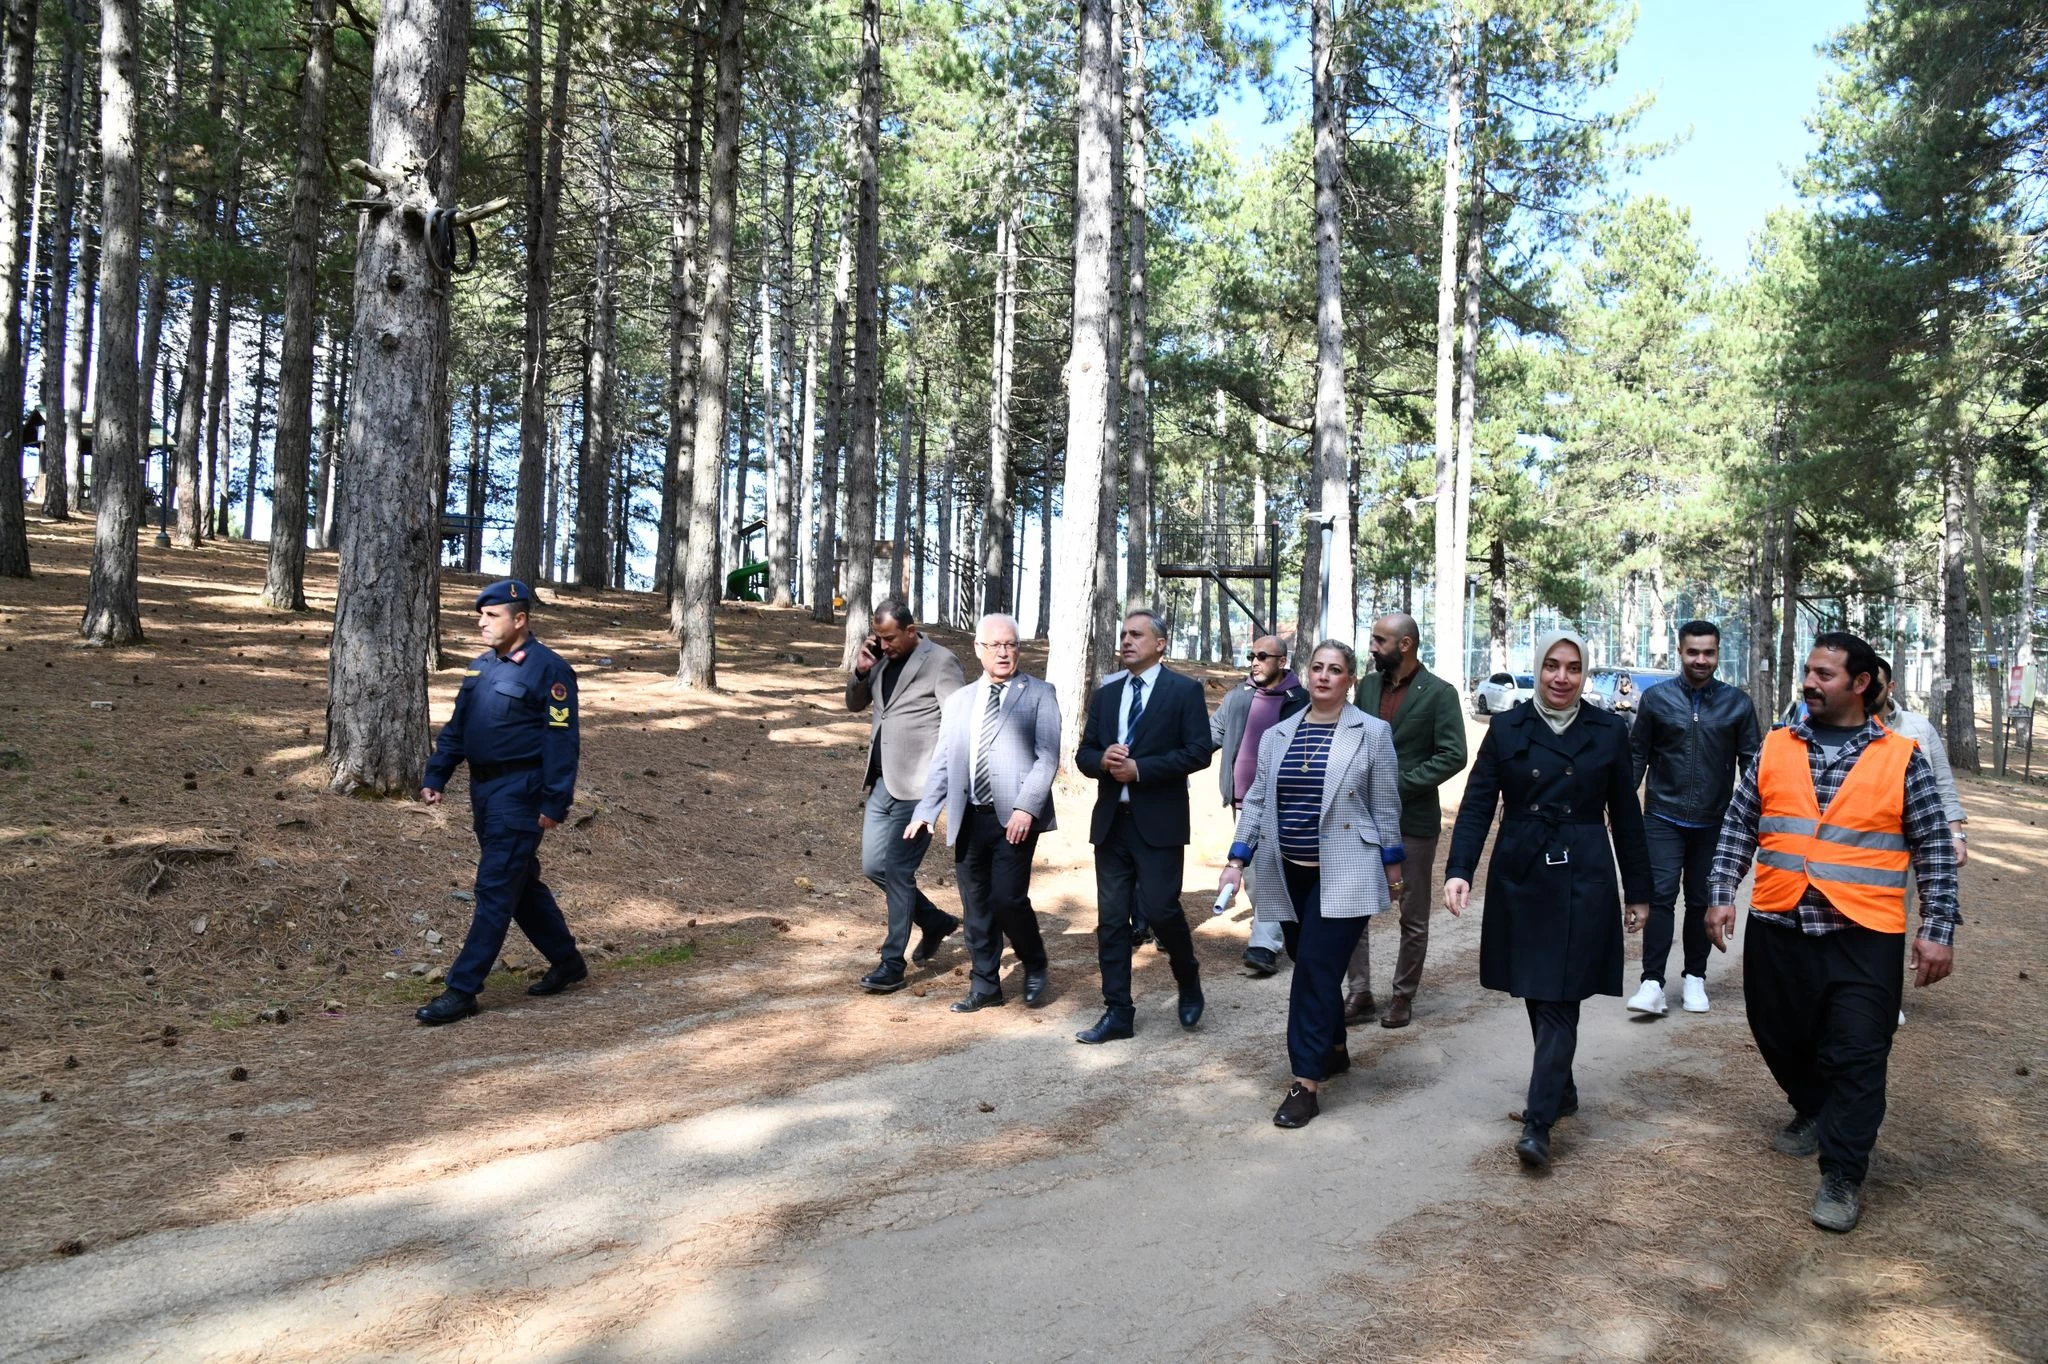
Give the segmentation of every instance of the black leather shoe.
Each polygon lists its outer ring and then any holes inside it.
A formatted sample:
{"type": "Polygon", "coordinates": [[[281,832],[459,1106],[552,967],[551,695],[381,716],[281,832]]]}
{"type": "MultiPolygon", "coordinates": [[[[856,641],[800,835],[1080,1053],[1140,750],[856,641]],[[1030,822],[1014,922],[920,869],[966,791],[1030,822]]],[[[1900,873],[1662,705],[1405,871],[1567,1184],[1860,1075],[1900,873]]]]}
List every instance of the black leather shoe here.
{"type": "Polygon", "coordinates": [[[1549,1168],[1550,1158],[1549,1129],[1547,1125],[1525,1120],[1522,1137],[1516,1142],[1515,1151],[1525,1169],[1533,1173],[1545,1171],[1549,1168]]]}
{"type": "Polygon", "coordinates": [[[1180,992],[1178,1012],[1181,1024],[1184,1028],[1191,1029],[1197,1026],[1204,1012],[1205,999],[1198,985],[1197,986],[1190,989],[1184,989],[1180,992]]]}
{"type": "Polygon", "coordinates": [[[1276,1127],[1291,1129],[1303,1128],[1319,1114],[1318,1094],[1299,1083],[1294,1083],[1274,1115],[1273,1122],[1276,1127]]]}
{"type": "Polygon", "coordinates": [[[904,973],[901,969],[879,966],[859,981],[861,989],[870,993],[881,994],[892,993],[903,988],[907,983],[904,973]]]}
{"type": "Polygon", "coordinates": [[[921,965],[931,961],[944,939],[961,929],[961,920],[949,916],[947,926],[936,932],[928,928],[922,930],[919,941],[911,955],[911,962],[921,965]]]}
{"type": "Polygon", "coordinates": [[[966,997],[950,1005],[950,1011],[956,1013],[971,1013],[986,1008],[1001,1007],[1007,1003],[1006,997],[999,992],[991,994],[970,993],[966,997]]]}
{"type": "Polygon", "coordinates": [[[1347,1045],[1340,1041],[1326,1056],[1324,1062],[1325,1080],[1347,1072],[1351,1068],[1352,1064],[1347,1045]]]}
{"type": "Polygon", "coordinates": [[[1242,958],[1244,966],[1258,977],[1269,977],[1277,973],[1279,966],[1278,957],[1271,949],[1252,947],[1246,950],[1242,958]]]}
{"type": "Polygon", "coordinates": [[[415,1017],[421,1023],[428,1026],[438,1026],[454,1022],[478,1013],[479,1009],[475,995],[449,989],[416,1011],[415,1017]]]}
{"type": "Polygon", "coordinates": [[[1025,977],[1023,1000],[1027,1007],[1034,1008],[1042,1006],[1047,1000],[1049,993],[1048,969],[1041,967],[1034,969],[1027,969],[1025,977]]]}
{"type": "Polygon", "coordinates": [[[572,962],[565,964],[552,964],[542,978],[529,987],[526,992],[530,996],[550,996],[561,992],[570,985],[585,980],[589,974],[587,964],[580,954],[572,962]]]}
{"type": "Polygon", "coordinates": [[[1153,940],[1153,934],[1148,924],[1134,924],[1132,936],[1133,952],[1149,943],[1153,940]]]}
{"type": "Polygon", "coordinates": [[[1114,1009],[1106,1011],[1094,1026],[1076,1035],[1076,1041],[1085,1044],[1098,1044],[1135,1037],[1133,1017],[1114,1009]]]}
{"type": "Polygon", "coordinates": [[[1780,1153],[1799,1158],[1811,1158],[1818,1153],[1818,1114],[1802,1116],[1796,1116],[1773,1138],[1772,1148],[1780,1153]]]}

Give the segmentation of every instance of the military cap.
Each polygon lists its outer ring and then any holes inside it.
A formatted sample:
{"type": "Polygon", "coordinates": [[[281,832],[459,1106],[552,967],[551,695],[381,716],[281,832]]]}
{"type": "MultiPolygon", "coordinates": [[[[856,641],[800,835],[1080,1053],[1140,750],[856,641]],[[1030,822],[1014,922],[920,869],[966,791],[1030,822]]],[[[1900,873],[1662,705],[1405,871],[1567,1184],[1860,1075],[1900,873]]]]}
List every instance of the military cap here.
{"type": "Polygon", "coordinates": [[[515,579],[508,579],[491,584],[480,592],[475,603],[477,609],[495,605],[509,605],[518,610],[531,612],[534,603],[532,590],[523,582],[515,579]]]}

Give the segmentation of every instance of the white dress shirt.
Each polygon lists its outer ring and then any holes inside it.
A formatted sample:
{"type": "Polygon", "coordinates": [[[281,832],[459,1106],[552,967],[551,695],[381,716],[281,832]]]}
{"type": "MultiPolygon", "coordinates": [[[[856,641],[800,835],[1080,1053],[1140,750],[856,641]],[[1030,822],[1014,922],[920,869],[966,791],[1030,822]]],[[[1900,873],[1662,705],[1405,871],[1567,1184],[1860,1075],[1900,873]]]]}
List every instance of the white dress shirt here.
{"type": "MultiPolygon", "coordinates": [[[[1154,704],[1157,680],[1163,665],[1157,662],[1143,673],[1127,676],[1125,689],[1120,700],[1117,734],[1113,743],[1128,743],[1129,721],[1133,691],[1130,683],[1134,681],[1143,682],[1143,703],[1146,711],[1154,704]]],[[[1119,795],[1120,803],[1130,803],[1130,784],[1124,784],[1119,795]]]]}

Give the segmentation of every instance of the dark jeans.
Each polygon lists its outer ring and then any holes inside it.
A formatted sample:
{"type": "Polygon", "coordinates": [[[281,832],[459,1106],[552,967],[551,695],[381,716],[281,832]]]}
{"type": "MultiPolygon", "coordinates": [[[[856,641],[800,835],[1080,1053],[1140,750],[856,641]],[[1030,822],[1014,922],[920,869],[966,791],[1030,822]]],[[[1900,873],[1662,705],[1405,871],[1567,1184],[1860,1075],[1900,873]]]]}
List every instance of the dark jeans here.
{"type": "Polygon", "coordinates": [[[551,891],[541,879],[537,852],[543,836],[537,829],[478,829],[481,852],[475,881],[473,918],[463,946],[447,974],[447,988],[473,995],[480,992],[514,922],[552,965],[574,962],[579,956],[574,938],[551,891]]]}
{"type": "Polygon", "coordinates": [[[972,993],[1000,994],[999,965],[1006,938],[1028,970],[1045,970],[1048,955],[1028,892],[1038,832],[1036,823],[1022,842],[1013,845],[1006,838],[1005,825],[992,806],[969,806],[955,845],[955,869],[962,901],[965,934],[972,962],[972,993]]]}
{"type": "Polygon", "coordinates": [[[917,886],[916,875],[932,839],[928,828],[909,841],[901,837],[918,803],[913,800],[897,800],[890,795],[885,784],[877,781],[866,803],[863,831],[863,874],[886,893],[887,929],[880,955],[883,966],[900,971],[905,968],[905,954],[912,926],[931,932],[949,931],[958,922],[931,902],[917,886]]]}
{"type": "Polygon", "coordinates": [[[1104,840],[1096,846],[1098,957],[1106,1009],[1127,1018],[1135,1012],[1132,990],[1133,921],[1142,918],[1169,957],[1174,978],[1183,991],[1199,990],[1199,973],[1190,929],[1179,900],[1184,868],[1185,846],[1158,848],[1146,843],[1139,835],[1128,809],[1119,809],[1104,840]]]}
{"type": "Polygon", "coordinates": [[[1534,1056],[1524,1111],[1525,1120],[1547,1127],[1556,1121],[1561,1108],[1576,1102],[1577,1094],[1572,1072],[1581,1007],[1579,1001],[1548,1001],[1524,1000],[1532,1031],[1534,1056]]]}
{"type": "Polygon", "coordinates": [[[1799,1117],[1818,1116],[1819,1164],[1823,1170],[1861,1182],[1885,1112],[1888,1059],[1903,992],[1905,935],[1880,933],[1858,926],[1816,936],[1751,917],[1745,936],[1743,964],[1747,1015],[1761,1056],[1799,1117]]]}
{"type": "Polygon", "coordinates": [[[1704,977],[1711,947],[1704,921],[1709,904],[1708,885],[1719,828],[1685,828],[1653,815],[1644,820],[1645,836],[1651,861],[1652,889],[1648,919],[1644,927],[1642,979],[1663,983],[1673,936],[1675,912],[1682,879],[1685,905],[1683,928],[1684,974],[1704,977]]]}
{"type": "Polygon", "coordinates": [[[1283,877],[1297,919],[1280,924],[1287,952],[1296,964],[1291,976],[1287,1050],[1293,1076],[1320,1083],[1325,1077],[1327,1057],[1345,1039],[1343,977],[1369,917],[1327,919],[1320,913],[1320,870],[1282,860],[1283,877]]]}

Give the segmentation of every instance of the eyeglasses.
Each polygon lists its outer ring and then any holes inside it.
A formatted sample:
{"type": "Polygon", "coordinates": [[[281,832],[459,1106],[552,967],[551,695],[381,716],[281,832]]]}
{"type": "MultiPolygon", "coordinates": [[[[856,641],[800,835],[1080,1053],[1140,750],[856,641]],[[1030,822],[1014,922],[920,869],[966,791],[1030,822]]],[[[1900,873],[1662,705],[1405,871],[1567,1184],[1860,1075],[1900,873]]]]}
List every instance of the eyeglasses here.
{"type": "Polygon", "coordinates": [[[978,641],[976,647],[993,651],[1014,653],[1021,647],[1017,641],[978,641]]]}
{"type": "Polygon", "coordinates": [[[1286,655],[1279,653],[1272,653],[1257,651],[1251,651],[1248,655],[1249,661],[1258,662],[1283,659],[1286,655]]]}

